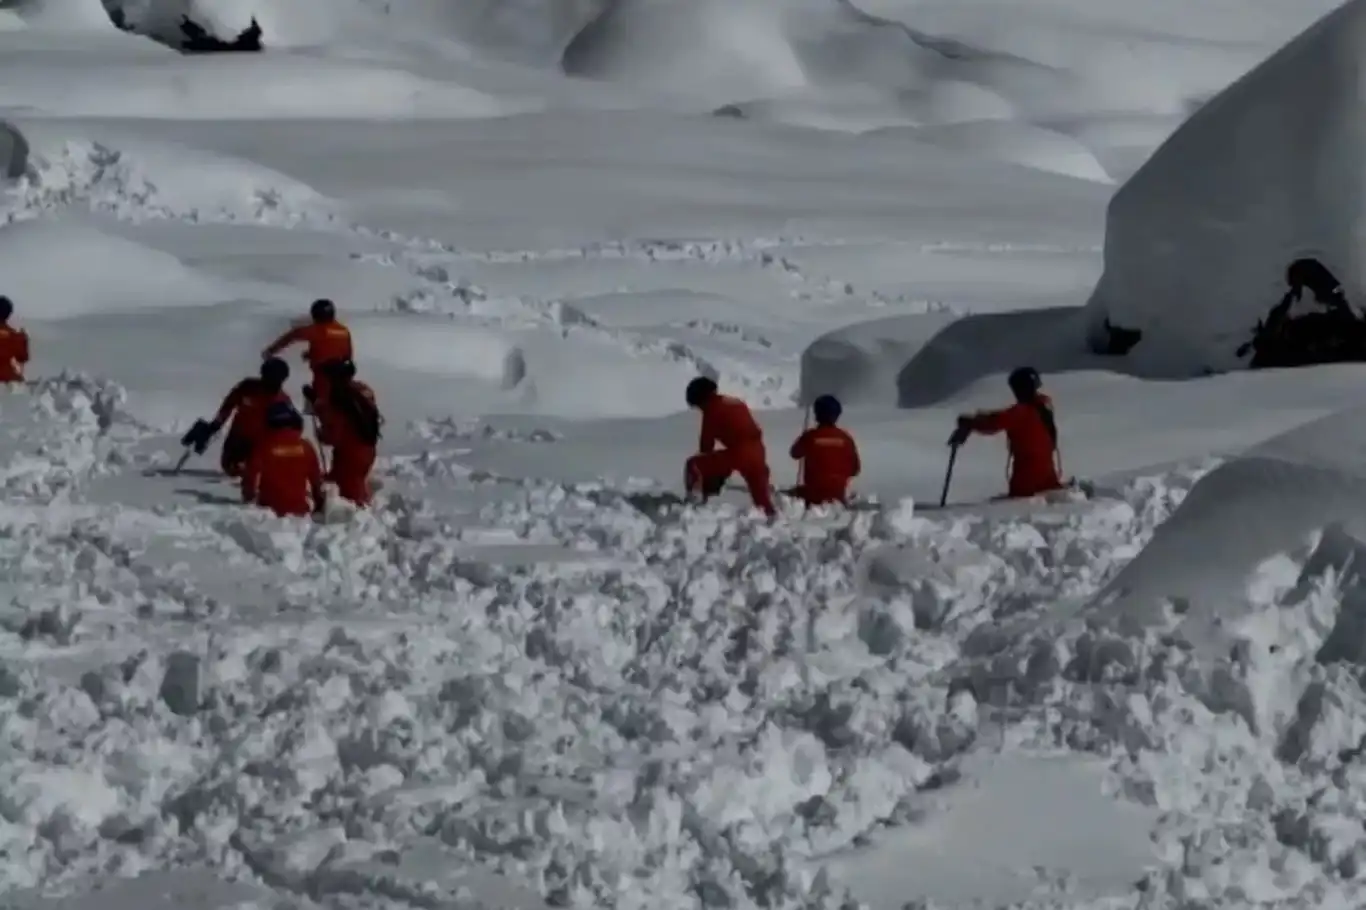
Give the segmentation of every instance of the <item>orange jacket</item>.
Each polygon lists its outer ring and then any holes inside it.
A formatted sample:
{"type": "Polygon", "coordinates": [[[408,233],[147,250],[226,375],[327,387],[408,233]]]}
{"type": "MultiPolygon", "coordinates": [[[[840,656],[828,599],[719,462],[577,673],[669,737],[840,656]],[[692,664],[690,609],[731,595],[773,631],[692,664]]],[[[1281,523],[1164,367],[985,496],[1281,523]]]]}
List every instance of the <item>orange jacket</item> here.
{"type": "Polygon", "coordinates": [[[267,431],[265,416],[270,406],[278,402],[292,403],[287,393],[282,390],[275,392],[270,392],[259,378],[249,377],[237,383],[225,397],[215,417],[215,422],[221,425],[231,416],[233,420],[228,432],[228,436],[240,436],[254,442],[263,437],[267,431]]]}
{"type": "Polygon", "coordinates": [[[844,499],[850,480],[861,473],[861,461],[856,443],[850,434],[837,426],[819,426],[803,432],[791,447],[790,454],[792,458],[803,462],[802,485],[810,495],[820,498],[844,499]]]}
{"type": "Polygon", "coordinates": [[[1040,407],[1052,410],[1051,400],[1046,395],[1039,395],[1034,403],[1018,403],[1001,410],[974,415],[969,418],[969,426],[972,431],[989,435],[1005,432],[1010,456],[1009,493],[1010,497],[1025,497],[1061,488],[1062,484],[1055,459],[1056,444],[1040,411],[1040,407]]]}
{"type": "Polygon", "coordinates": [[[339,321],[334,320],[326,323],[309,323],[291,328],[268,346],[263,353],[266,357],[273,356],[288,346],[298,343],[306,344],[304,358],[315,374],[325,364],[333,361],[352,359],[353,353],[351,333],[347,327],[339,321]]]}
{"type": "MultiPolygon", "coordinates": [[[[326,397],[316,399],[314,406],[319,422],[319,433],[321,441],[327,445],[359,451],[376,449],[376,445],[362,438],[351,417],[336,405],[335,396],[347,393],[344,387],[328,388],[326,397]]],[[[349,383],[350,388],[378,410],[376,397],[372,388],[357,379],[349,383]]]]}
{"type": "Polygon", "coordinates": [[[0,382],[10,383],[24,381],[23,368],[30,360],[29,338],[25,330],[12,327],[6,323],[0,323],[0,382]]]}
{"type": "Polygon", "coordinates": [[[269,508],[281,516],[307,516],[315,508],[321,508],[324,501],[323,480],[319,456],[313,445],[297,429],[273,430],[254,447],[242,480],[242,493],[244,502],[269,508]]]}
{"type": "Polygon", "coordinates": [[[712,454],[718,443],[727,450],[755,450],[761,458],[764,454],[764,443],[762,433],[749,408],[744,402],[734,397],[717,394],[702,409],[702,420],[699,443],[699,453],[712,454]]]}

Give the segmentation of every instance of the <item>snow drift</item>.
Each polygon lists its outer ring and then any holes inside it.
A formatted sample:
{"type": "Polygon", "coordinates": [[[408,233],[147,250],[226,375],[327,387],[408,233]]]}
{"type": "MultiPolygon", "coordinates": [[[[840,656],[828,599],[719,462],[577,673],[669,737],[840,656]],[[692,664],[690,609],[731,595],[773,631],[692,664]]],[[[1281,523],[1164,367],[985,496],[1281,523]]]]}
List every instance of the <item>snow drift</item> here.
{"type": "Polygon", "coordinates": [[[210,304],[223,298],[216,284],[169,254],[102,231],[74,220],[31,219],[0,227],[0,272],[4,277],[4,293],[12,298],[21,317],[24,321],[71,318],[75,316],[161,307],[210,304]]]}
{"type": "Polygon", "coordinates": [[[1252,595],[1262,566],[1269,560],[1304,556],[1330,527],[1366,542],[1366,408],[1331,415],[1275,437],[1220,465],[1198,482],[1184,502],[1137,557],[1124,568],[1098,598],[1097,616],[1134,628],[1159,626],[1173,613],[1187,638],[1226,653],[1231,632],[1257,601],[1252,595]]]}
{"type": "Polygon", "coordinates": [[[647,89],[701,99],[715,105],[781,95],[803,87],[834,83],[863,83],[898,89],[915,89],[927,84],[943,57],[915,43],[904,29],[858,15],[850,7],[826,0],[698,0],[684,3],[617,0],[570,42],[563,55],[562,66],[569,75],[630,83],[647,89]]]}
{"type": "Polygon", "coordinates": [[[1177,374],[1237,367],[1236,351],[1284,290],[1283,273],[1289,262],[1304,255],[1319,259],[1341,279],[1350,302],[1366,302],[1366,260],[1361,247],[1366,231],[1366,126],[1361,89],[1366,38],[1366,1],[1353,0],[1317,22],[1260,65],[1229,86],[1191,116],[1115,194],[1108,211],[1103,274],[1087,306],[1092,347],[1103,348],[1105,321],[1144,333],[1130,355],[1177,374]]]}

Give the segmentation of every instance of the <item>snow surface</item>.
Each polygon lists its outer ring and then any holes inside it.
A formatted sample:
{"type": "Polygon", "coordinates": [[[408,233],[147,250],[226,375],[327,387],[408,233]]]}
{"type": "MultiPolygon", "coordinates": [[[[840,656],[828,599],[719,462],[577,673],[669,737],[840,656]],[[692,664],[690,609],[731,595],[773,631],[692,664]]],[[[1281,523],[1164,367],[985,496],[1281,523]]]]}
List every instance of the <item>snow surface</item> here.
{"type": "MultiPolygon", "coordinates": [[[[0,11],[0,113],[31,145],[25,177],[0,190],[0,285],[34,339],[30,383],[0,395],[0,886],[13,908],[735,908],[961,908],[1358,907],[1366,838],[1361,831],[1366,487],[1360,366],[1154,380],[1148,363],[1087,353],[1088,292],[1113,284],[1115,187],[1170,166],[1143,162],[1193,110],[1190,132],[1243,96],[1292,90],[1258,74],[1215,96],[1334,5],[1273,0],[858,0],[582,0],[196,0],[195,13],[223,32],[262,22],[266,54],[184,58],[159,43],[187,8],[185,0],[120,0],[137,33],[118,32],[95,0],[25,0],[0,11]],[[259,349],[322,295],[338,300],[388,420],[372,510],[333,504],[324,523],[282,520],[242,507],[207,455],[171,478],[177,435],[255,365],[259,349]],[[738,491],[699,511],[669,504],[698,423],[681,405],[683,382],[702,371],[756,407],[780,487],[797,475],[785,452],[815,394],[838,393],[864,453],[866,510],[755,517],[738,491]],[[1096,497],[987,503],[1004,485],[1001,442],[975,438],[958,454],[946,509],[936,510],[954,415],[1005,401],[1004,374],[1026,360],[1041,368],[1060,409],[1064,470],[1095,482],[1096,497]]],[[[1239,175],[1272,159],[1224,144],[1220,175],[1174,169],[1242,206],[1270,205],[1286,178],[1248,189],[1239,175]]],[[[1351,151],[1349,117],[1333,104],[1300,106],[1302,151],[1351,151]]],[[[1356,38],[1352,5],[1310,33],[1328,44],[1304,78],[1329,86],[1356,38]]],[[[1272,270],[1283,250],[1242,221],[1230,232],[1272,270]]],[[[1156,328],[1144,344],[1180,353],[1156,328]]]]}

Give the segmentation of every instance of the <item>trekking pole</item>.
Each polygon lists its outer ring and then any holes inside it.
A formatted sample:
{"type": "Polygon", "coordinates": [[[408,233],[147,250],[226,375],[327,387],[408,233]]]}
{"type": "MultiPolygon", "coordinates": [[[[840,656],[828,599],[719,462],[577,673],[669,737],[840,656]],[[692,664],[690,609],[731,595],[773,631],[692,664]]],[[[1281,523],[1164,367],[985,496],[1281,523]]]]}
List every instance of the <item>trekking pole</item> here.
{"type": "Polygon", "coordinates": [[[956,456],[961,443],[951,445],[950,452],[950,457],[948,462],[939,505],[943,509],[946,505],[956,460],[956,456]]]}

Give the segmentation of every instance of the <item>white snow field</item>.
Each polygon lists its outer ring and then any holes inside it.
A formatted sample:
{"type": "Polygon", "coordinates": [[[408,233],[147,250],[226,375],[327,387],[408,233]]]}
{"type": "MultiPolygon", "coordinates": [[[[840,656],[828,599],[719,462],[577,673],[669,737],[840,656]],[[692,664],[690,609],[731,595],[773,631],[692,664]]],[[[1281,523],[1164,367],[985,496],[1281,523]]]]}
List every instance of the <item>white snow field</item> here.
{"type": "Polygon", "coordinates": [[[1366,868],[1366,699],[1359,681],[1366,655],[1366,368],[1244,371],[1229,353],[1272,302],[1289,258],[1320,254],[1361,300],[1359,67],[1366,0],[1148,0],[19,0],[0,9],[0,119],[23,137],[24,175],[0,188],[0,286],[34,340],[29,383],[0,395],[0,905],[25,910],[368,910],[1068,908],[1358,908],[1366,868]],[[180,433],[257,365],[260,348],[322,296],[336,299],[388,419],[371,510],[332,504],[325,522],[286,521],[242,506],[210,453],[169,477],[180,433]],[[796,479],[786,451],[815,395],[837,393],[865,457],[859,512],[784,510],[770,525],[734,490],[704,508],[670,506],[698,428],[682,386],[701,371],[757,409],[778,487],[796,479]],[[945,510],[937,509],[955,414],[1006,402],[1005,373],[1024,362],[1040,367],[1059,408],[1064,472],[1094,482],[1094,495],[1003,503],[1003,444],[976,438],[959,453],[945,510]],[[187,56],[166,47],[185,13],[226,38],[259,21],[265,53],[187,56]],[[1089,354],[1091,329],[1105,316],[1145,334],[1129,358],[1089,354]]]}

